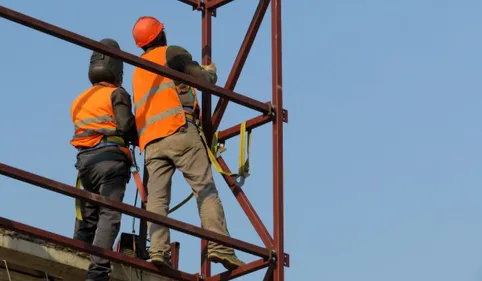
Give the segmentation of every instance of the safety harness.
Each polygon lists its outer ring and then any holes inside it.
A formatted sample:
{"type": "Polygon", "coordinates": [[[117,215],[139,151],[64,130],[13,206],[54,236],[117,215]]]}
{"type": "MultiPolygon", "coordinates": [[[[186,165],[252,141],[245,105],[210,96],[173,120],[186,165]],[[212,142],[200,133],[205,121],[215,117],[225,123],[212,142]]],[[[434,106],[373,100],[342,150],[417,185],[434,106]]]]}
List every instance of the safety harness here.
{"type": "MultiPolygon", "coordinates": [[[[200,120],[196,115],[194,110],[185,109],[186,120],[194,125],[197,129],[207,151],[209,159],[215,170],[222,175],[233,177],[236,186],[240,187],[244,185],[246,179],[249,175],[249,162],[251,139],[251,130],[246,131],[246,122],[241,123],[240,128],[240,143],[239,150],[238,173],[225,172],[217,160],[221,154],[226,151],[225,144],[218,141],[218,132],[214,133],[211,147],[209,146],[203,130],[200,120]],[[247,143],[247,152],[246,149],[246,141],[247,143]]],[[[135,157],[135,147],[129,149],[122,138],[117,136],[105,136],[97,146],[82,151],[87,151],[110,145],[116,145],[123,151],[131,164],[130,170],[134,179],[137,189],[135,203],[136,201],[139,194],[143,204],[147,203],[147,194],[139,173],[139,169],[135,157]]],[[[170,214],[177,210],[188,202],[194,197],[194,193],[190,193],[186,198],[172,208],[169,209],[168,214],[170,214]]],[[[78,220],[82,220],[81,205],[80,200],[76,198],[76,216],[78,220]]],[[[81,183],[79,173],[76,180],[76,188],[81,189],[81,183]]]]}
{"type": "MultiPolygon", "coordinates": [[[[120,148],[127,158],[131,166],[130,170],[131,172],[137,187],[137,191],[140,195],[142,202],[145,203],[147,202],[146,192],[139,174],[139,168],[136,161],[134,153],[134,146],[130,150],[123,139],[123,138],[116,136],[105,136],[97,146],[91,148],[83,149],[82,152],[88,151],[108,146],[116,146],[120,148]]],[[[81,204],[79,199],[76,199],[76,216],[78,220],[82,221],[81,204]]],[[[76,181],[76,188],[79,189],[81,188],[80,174],[78,173],[76,181]]]]}
{"type": "MultiPolygon", "coordinates": [[[[223,175],[234,177],[235,184],[239,187],[243,186],[247,177],[249,176],[249,160],[251,140],[251,130],[247,131],[246,128],[246,122],[241,123],[240,130],[240,145],[239,150],[238,173],[225,172],[217,160],[222,153],[226,151],[225,144],[218,141],[218,131],[213,136],[212,145],[209,146],[203,130],[198,118],[193,114],[189,112],[185,112],[186,118],[188,121],[195,125],[204,144],[208,154],[211,163],[217,172],[223,175]],[[246,138],[247,140],[247,156],[246,153],[246,138]]],[[[194,195],[192,192],[187,198],[173,208],[169,210],[169,213],[173,212],[189,201],[194,195]]]]}

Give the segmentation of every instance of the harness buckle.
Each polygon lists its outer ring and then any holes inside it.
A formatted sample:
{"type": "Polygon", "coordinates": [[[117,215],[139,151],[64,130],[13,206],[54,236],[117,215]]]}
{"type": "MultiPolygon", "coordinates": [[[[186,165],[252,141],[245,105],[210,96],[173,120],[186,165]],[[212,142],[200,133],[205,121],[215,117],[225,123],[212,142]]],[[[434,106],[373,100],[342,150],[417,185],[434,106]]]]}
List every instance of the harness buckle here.
{"type": "Polygon", "coordinates": [[[135,147],[133,146],[129,148],[130,152],[131,152],[132,164],[130,168],[131,173],[134,173],[139,171],[140,170],[135,157],[135,147]]]}

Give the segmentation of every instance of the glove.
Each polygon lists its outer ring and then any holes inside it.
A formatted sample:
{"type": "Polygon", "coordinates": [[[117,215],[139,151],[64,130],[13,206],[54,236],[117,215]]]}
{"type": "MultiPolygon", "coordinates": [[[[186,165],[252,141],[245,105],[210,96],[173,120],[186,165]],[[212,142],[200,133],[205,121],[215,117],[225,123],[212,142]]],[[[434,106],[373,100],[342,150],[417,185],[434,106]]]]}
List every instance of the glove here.
{"type": "Polygon", "coordinates": [[[201,65],[201,67],[207,71],[212,73],[216,73],[217,71],[216,67],[214,63],[215,62],[212,62],[208,65],[201,65]]]}

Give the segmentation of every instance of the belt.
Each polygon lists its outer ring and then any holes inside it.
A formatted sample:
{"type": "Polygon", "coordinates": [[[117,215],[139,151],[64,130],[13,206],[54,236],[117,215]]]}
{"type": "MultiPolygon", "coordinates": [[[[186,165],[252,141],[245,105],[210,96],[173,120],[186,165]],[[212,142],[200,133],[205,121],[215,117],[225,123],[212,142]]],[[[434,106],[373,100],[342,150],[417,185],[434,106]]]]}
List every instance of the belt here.
{"type": "Polygon", "coordinates": [[[119,146],[126,147],[125,141],[121,137],[117,136],[104,136],[98,144],[92,147],[81,147],[77,150],[80,152],[84,152],[89,151],[108,146],[119,146]]]}
{"type": "Polygon", "coordinates": [[[185,112],[186,121],[187,121],[195,125],[198,125],[199,123],[199,118],[196,117],[194,113],[190,112],[185,112]]]}

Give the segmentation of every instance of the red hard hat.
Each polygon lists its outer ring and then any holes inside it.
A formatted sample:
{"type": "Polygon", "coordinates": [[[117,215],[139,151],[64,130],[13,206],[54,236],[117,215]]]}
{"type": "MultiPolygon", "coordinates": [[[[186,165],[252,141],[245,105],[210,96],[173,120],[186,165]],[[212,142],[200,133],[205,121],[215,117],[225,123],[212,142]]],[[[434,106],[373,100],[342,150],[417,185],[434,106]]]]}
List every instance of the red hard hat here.
{"type": "Polygon", "coordinates": [[[138,47],[143,47],[147,45],[153,41],[161,32],[164,28],[164,25],[155,18],[150,16],[145,16],[139,18],[135,24],[132,31],[135,42],[138,47]]]}

